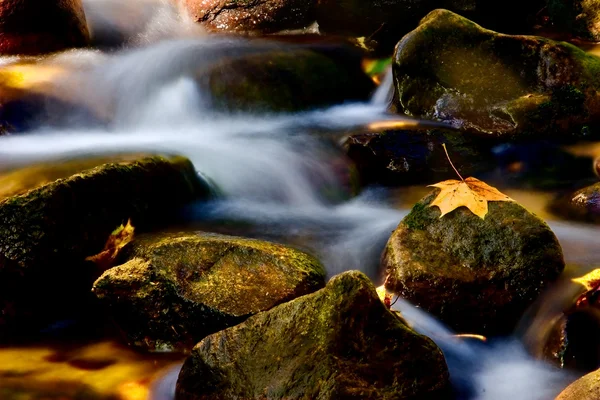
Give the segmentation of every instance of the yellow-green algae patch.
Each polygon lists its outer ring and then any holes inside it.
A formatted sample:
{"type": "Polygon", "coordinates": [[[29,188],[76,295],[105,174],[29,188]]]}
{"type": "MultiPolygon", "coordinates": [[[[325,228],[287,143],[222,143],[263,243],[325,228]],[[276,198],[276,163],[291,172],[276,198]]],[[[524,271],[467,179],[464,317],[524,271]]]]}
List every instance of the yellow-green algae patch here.
{"type": "Polygon", "coordinates": [[[94,284],[94,292],[102,302],[109,307],[115,320],[127,335],[130,343],[153,350],[162,349],[187,349],[207,335],[241,322],[250,315],[267,310],[281,303],[319,289],[324,285],[325,272],[323,266],[314,257],[287,246],[256,240],[198,232],[141,235],[124,248],[121,256],[124,263],[105,272],[94,284]]]}

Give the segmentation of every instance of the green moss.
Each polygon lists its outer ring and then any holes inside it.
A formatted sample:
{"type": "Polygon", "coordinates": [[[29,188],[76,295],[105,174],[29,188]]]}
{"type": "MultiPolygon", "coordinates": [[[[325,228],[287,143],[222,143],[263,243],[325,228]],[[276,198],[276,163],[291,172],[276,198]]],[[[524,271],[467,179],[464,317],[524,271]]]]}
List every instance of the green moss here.
{"type": "Polygon", "coordinates": [[[178,397],[194,399],[209,395],[221,398],[279,398],[294,399],[307,398],[334,399],[355,397],[384,399],[421,397],[442,398],[448,383],[447,369],[440,351],[431,340],[416,334],[397,317],[386,309],[378,298],[373,285],[364,274],[352,271],[332,278],[325,289],[297,299],[250,318],[242,324],[209,336],[196,346],[183,367],[177,386],[178,397]]]}
{"type": "Polygon", "coordinates": [[[141,235],[123,249],[121,256],[123,264],[108,271],[94,283],[94,292],[102,302],[112,309],[115,320],[127,334],[130,342],[147,349],[155,350],[160,342],[163,347],[168,344],[173,348],[185,350],[207,335],[239,323],[250,316],[319,289],[324,285],[325,269],[314,257],[286,246],[255,240],[199,232],[195,233],[170,233],[141,235]]]}

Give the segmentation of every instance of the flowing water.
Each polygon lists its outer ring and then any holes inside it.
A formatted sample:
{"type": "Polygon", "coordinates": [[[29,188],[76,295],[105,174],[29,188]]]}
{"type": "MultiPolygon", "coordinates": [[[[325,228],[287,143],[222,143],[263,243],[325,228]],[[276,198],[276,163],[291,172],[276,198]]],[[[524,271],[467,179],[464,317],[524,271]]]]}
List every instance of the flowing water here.
{"type": "MultiPolygon", "coordinates": [[[[311,112],[276,114],[225,113],[211,110],[211,96],[200,91],[192,76],[195,69],[229,55],[261,51],[286,44],[208,35],[166,4],[155,0],[89,0],[84,2],[95,41],[104,51],[73,51],[38,62],[60,72],[49,76],[45,90],[85,106],[86,112],[73,111],[50,123],[43,121],[21,134],[0,138],[0,167],[7,168],[42,161],[56,161],[77,156],[123,152],[151,152],[183,154],[191,159],[199,173],[212,183],[217,194],[216,200],[193,205],[184,211],[181,222],[193,227],[218,230],[226,226],[244,226],[244,234],[297,245],[319,255],[330,276],[346,270],[357,269],[368,274],[377,285],[381,284],[381,273],[378,269],[379,256],[391,232],[406,213],[414,200],[406,188],[395,191],[369,187],[356,197],[349,196],[347,184],[333,160],[345,160],[337,145],[347,132],[377,121],[400,118],[385,112],[391,82],[387,78],[369,103],[343,104],[311,112]]],[[[544,295],[545,312],[527,314],[514,337],[492,339],[488,342],[460,339],[429,315],[401,300],[395,305],[415,328],[433,338],[444,351],[459,398],[468,399],[550,399],[576,377],[534,359],[526,349],[537,346],[536,339],[573,293],[573,287],[564,282],[544,295]]],[[[600,239],[595,228],[565,222],[549,221],[563,247],[568,262],[580,266],[581,273],[598,264],[600,239]]],[[[152,379],[137,386],[127,386],[121,393],[123,399],[150,398],[154,400],[171,400],[179,365],[170,360],[152,361],[117,348],[132,365],[151,365],[152,379]]],[[[542,207],[534,201],[527,203],[528,196],[508,193],[536,210],[542,207]]],[[[15,58],[5,60],[5,64],[15,63],[15,58]]]]}

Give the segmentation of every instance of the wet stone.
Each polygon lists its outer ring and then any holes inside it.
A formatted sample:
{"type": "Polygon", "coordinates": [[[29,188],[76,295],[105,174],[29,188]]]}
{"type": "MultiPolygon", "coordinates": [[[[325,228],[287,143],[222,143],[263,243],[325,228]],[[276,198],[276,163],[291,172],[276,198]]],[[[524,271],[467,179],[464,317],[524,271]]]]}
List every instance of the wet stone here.
{"type": "Polygon", "coordinates": [[[460,129],[484,136],[502,137],[507,140],[549,139],[558,142],[567,142],[583,138],[592,139],[600,137],[600,98],[597,93],[600,86],[600,59],[566,43],[533,36],[513,36],[497,33],[483,28],[471,21],[447,10],[436,10],[427,15],[416,29],[405,36],[397,45],[393,65],[395,94],[392,108],[397,111],[421,118],[445,121],[460,129]]]}
{"type": "Polygon", "coordinates": [[[83,310],[92,298],[89,292],[92,282],[101,272],[85,261],[86,257],[99,253],[113,230],[130,219],[139,232],[161,225],[180,208],[190,202],[208,196],[211,190],[204,181],[200,180],[191,162],[186,158],[174,156],[137,156],[133,155],[75,160],[45,165],[38,165],[0,173],[0,337],[21,332],[31,332],[58,318],[69,316],[75,310],[83,310]]]}
{"type": "Polygon", "coordinates": [[[89,34],[86,19],[81,0],[63,0],[59,1],[53,0],[38,1],[32,0],[13,0],[0,2],[0,53],[4,55],[10,54],[35,55],[54,52],[76,47],[85,47],[89,41],[89,34]]]}
{"type": "Polygon", "coordinates": [[[415,205],[411,211],[400,223],[389,239],[381,259],[381,265],[388,276],[386,284],[387,288],[434,315],[457,331],[487,335],[509,334],[523,313],[549,284],[556,280],[564,268],[564,261],[558,240],[548,226],[540,219],[515,202],[488,202],[488,215],[483,220],[464,207],[460,207],[440,218],[441,213],[438,207],[429,207],[440,189],[436,189],[415,205]]]}
{"type": "Polygon", "coordinates": [[[289,247],[264,241],[199,232],[150,234],[140,236],[123,249],[122,258],[124,263],[105,272],[94,284],[94,293],[109,312],[132,346],[153,351],[177,350],[187,351],[207,335],[240,323],[252,315],[270,309],[279,304],[318,290],[324,285],[325,271],[319,261],[309,255],[289,247]]]}
{"type": "Polygon", "coordinates": [[[389,311],[379,299],[373,285],[363,273],[352,271],[333,277],[324,289],[310,295],[304,296],[252,317],[242,324],[207,337],[196,346],[184,364],[177,383],[176,398],[180,400],[236,398],[252,399],[433,399],[448,399],[449,376],[444,358],[439,348],[428,338],[414,332],[395,314],[389,311]]]}

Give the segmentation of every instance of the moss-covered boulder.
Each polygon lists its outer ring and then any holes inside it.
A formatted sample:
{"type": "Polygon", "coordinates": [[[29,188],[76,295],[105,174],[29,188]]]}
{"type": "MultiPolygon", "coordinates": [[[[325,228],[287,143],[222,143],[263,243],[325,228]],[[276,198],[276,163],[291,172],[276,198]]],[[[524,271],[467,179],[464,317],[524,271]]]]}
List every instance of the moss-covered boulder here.
{"type": "Polygon", "coordinates": [[[302,297],[252,317],[242,324],[207,337],[196,346],[182,368],[177,384],[176,400],[239,398],[254,399],[444,399],[449,384],[447,367],[440,349],[428,338],[415,333],[396,315],[388,310],[379,299],[373,285],[364,274],[352,270],[331,279],[325,288],[313,294],[302,297]]]}
{"type": "Polygon", "coordinates": [[[574,382],[561,392],[554,400],[596,400],[600,398],[600,370],[597,370],[586,375],[574,382]]]}
{"type": "Polygon", "coordinates": [[[600,182],[574,192],[561,195],[549,204],[549,208],[552,213],[567,219],[595,223],[600,223],[600,182]]]}
{"type": "Polygon", "coordinates": [[[70,48],[87,46],[89,39],[89,34],[86,20],[81,0],[47,0],[43,1],[29,0],[9,0],[0,2],[0,54],[21,54],[34,55],[59,51],[70,48]]]}
{"type": "Polygon", "coordinates": [[[123,257],[127,262],[104,273],[94,284],[93,291],[110,312],[131,345],[151,350],[188,350],[207,335],[237,324],[254,314],[267,310],[279,304],[318,290],[324,285],[325,273],[323,266],[313,257],[292,248],[263,241],[200,232],[194,233],[151,234],[140,236],[123,249],[123,257]]]}
{"type": "Polygon", "coordinates": [[[407,33],[416,27],[420,19],[433,10],[441,8],[450,10],[501,31],[523,33],[531,30],[535,15],[544,5],[545,0],[530,0],[525,2],[517,0],[507,0],[500,2],[485,0],[375,0],[366,2],[358,0],[317,0],[316,16],[320,32],[324,33],[366,38],[366,43],[389,55],[393,50],[393,46],[407,33]]]}
{"type": "Polygon", "coordinates": [[[73,161],[37,166],[4,172],[0,176],[0,337],[15,331],[23,331],[60,317],[84,303],[81,299],[88,299],[92,281],[100,274],[90,265],[84,265],[85,258],[99,253],[113,230],[130,218],[139,232],[161,223],[180,207],[209,193],[209,187],[199,179],[191,162],[183,157],[142,156],[116,157],[73,161]]]}
{"type": "Polygon", "coordinates": [[[402,220],[390,238],[382,255],[382,266],[388,275],[386,287],[436,316],[457,331],[479,333],[487,335],[509,333],[527,308],[547,285],[556,279],[565,267],[560,246],[554,234],[544,222],[515,202],[490,202],[488,213],[483,220],[464,207],[460,207],[440,218],[441,212],[437,206],[429,206],[440,190],[436,189],[414,206],[410,213],[402,220]]]}
{"type": "Polygon", "coordinates": [[[420,131],[416,130],[396,130],[377,133],[362,133],[352,134],[344,141],[344,148],[349,158],[355,162],[363,184],[376,183],[395,186],[419,183],[433,183],[444,179],[455,178],[456,174],[446,159],[442,144],[446,144],[452,153],[453,162],[460,167],[461,174],[467,176],[493,169],[493,155],[491,151],[491,143],[467,137],[461,133],[441,130],[420,131]]]}
{"type": "Polygon", "coordinates": [[[209,30],[262,33],[271,33],[283,30],[306,28],[315,21],[315,0],[268,0],[264,1],[250,0],[182,0],[183,5],[193,20],[201,24],[209,30]]]}
{"type": "Polygon", "coordinates": [[[547,0],[547,13],[553,28],[557,29],[572,36],[591,41],[600,41],[600,1],[596,0],[547,0]]]}
{"type": "Polygon", "coordinates": [[[199,71],[197,77],[198,85],[213,95],[213,106],[220,109],[252,111],[297,111],[326,106],[347,101],[367,100],[374,88],[374,84],[362,70],[360,64],[360,58],[350,54],[342,55],[344,49],[339,49],[339,55],[330,55],[306,49],[292,48],[286,50],[274,50],[224,59],[205,70],[199,71]]]}
{"type": "Polygon", "coordinates": [[[426,16],[417,29],[406,35],[397,45],[393,65],[395,91],[393,109],[418,117],[449,122],[456,127],[480,134],[516,138],[542,137],[557,140],[572,140],[576,138],[600,138],[599,122],[600,118],[600,59],[569,44],[531,36],[510,36],[487,30],[472,22],[447,10],[436,10],[426,16]]]}

